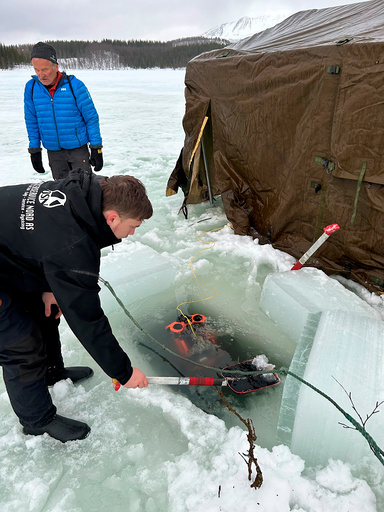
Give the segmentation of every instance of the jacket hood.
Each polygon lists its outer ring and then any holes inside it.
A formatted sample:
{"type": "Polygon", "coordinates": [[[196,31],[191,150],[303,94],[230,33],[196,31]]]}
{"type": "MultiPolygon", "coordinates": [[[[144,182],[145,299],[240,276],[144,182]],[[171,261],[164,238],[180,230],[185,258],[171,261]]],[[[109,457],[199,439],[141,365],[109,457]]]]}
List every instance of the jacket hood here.
{"type": "Polygon", "coordinates": [[[102,213],[102,191],[99,182],[105,177],[91,174],[79,169],[69,172],[68,177],[63,180],[62,190],[66,193],[69,198],[72,213],[80,225],[84,228],[101,249],[118,243],[122,241],[116,237],[108,225],[102,213]]]}

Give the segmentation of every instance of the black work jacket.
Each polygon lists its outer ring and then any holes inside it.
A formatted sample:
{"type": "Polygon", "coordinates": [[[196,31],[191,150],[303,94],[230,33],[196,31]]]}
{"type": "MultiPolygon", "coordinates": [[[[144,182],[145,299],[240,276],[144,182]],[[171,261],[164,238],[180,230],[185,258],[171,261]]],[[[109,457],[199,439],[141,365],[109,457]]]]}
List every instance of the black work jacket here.
{"type": "Polygon", "coordinates": [[[0,288],[19,293],[52,291],[70,328],[86,349],[107,375],[125,384],[133,374],[129,358],[118,344],[100,304],[98,280],[101,249],[119,242],[107,224],[103,215],[101,206],[102,192],[98,181],[105,178],[79,171],[73,171],[63,180],[0,187],[0,288]]]}

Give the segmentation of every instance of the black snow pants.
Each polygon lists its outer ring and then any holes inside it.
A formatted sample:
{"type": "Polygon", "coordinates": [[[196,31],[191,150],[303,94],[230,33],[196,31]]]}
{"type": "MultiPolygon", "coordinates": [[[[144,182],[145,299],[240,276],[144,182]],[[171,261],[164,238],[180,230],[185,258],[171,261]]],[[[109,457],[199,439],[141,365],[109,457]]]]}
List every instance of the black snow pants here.
{"type": "Polygon", "coordinates": [[[52,151],[48,150],[48,158],[54,180],[65,178],[71,170],[79,168],[89,172],[92,170],[89,159],[89,152],[88,145],[81,146],[83,147],[68,150],[64,149],[56,151],[52,151]]]}
{"type": "Polygon", "coordinates": [[[52,420],[56,412],[56,408],[53,403],[48,388],[46,377],[48,371],[53,369],[59,371],[64,367],[58,328],[59,320],[55,318],[55,310],[50,317],[46,317],[41,293],[27,294],[14,293],[0,288],[0,366],[2,366],[3,376],[12,407],[19,419],[21,424],[36,427],[42,427],[52,420]]]}

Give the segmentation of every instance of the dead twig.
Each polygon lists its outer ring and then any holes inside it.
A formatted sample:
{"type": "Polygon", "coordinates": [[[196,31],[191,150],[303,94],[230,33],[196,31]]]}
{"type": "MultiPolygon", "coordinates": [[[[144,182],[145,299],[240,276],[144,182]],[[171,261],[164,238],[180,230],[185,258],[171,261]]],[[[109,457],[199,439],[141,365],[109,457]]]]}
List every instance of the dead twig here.
{"type": "MultiPolygon", "coordinates": [[[[337,382],[347,395],[350,401],[352,408],[355,412],[359,419],[364,431],[366,432],[366,425],[370,418],[375,414],[380,413],[379,408],[384,402],[384,400],[380,402],[377,401],[375,406],[373,410],[370,414],[367,414],[364,421],[363,418],[357,409],[352,398],[352,393],[347,391],[343,385],[339,381],[333,377],[336,382],[337,382]]],[[[343,428],[357,430],[356,426],[351,426],[341,422],[338,422],[343,428]]],[[[374,454],[375,451],[371,443],[368,441],[371,450],[374,454]]]]}
{"type": "Polygon", "coordinates": [[[252,464],[254,464],[256,471],[256,477],[250,487],[256,489],[260,488],[263,482],[263,477],[262,472],[257,460],[254,455],[255,443],[257,438],[252,420],[248,418],[246,421],[239,413],[229,405],[220,389],[216,388],[217,391],[226,407],[238,417],[241,422],[245,425],[248,431],[247,437],[249,444],[249,449],[247,453],[243,454],[239,453],[248,466],[248,480],[252,482],[252,464]]]}

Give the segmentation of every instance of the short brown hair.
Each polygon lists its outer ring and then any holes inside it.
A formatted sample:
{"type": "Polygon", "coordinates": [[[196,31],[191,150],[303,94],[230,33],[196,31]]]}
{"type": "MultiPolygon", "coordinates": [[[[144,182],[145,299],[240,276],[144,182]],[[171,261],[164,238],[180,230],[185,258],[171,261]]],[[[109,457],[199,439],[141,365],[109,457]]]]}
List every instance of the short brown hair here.
{"type": "Polygon", "coordinates": [[[102,191],[102,211],[115,210],[120,217],[136,219],[142,221],[151,217],[153,213],[153,209],[150,201],[146,193],[146,189],[140,180],[132,176],[126,175],[118,175],[109,177],[99,181],[102,191]]]}

